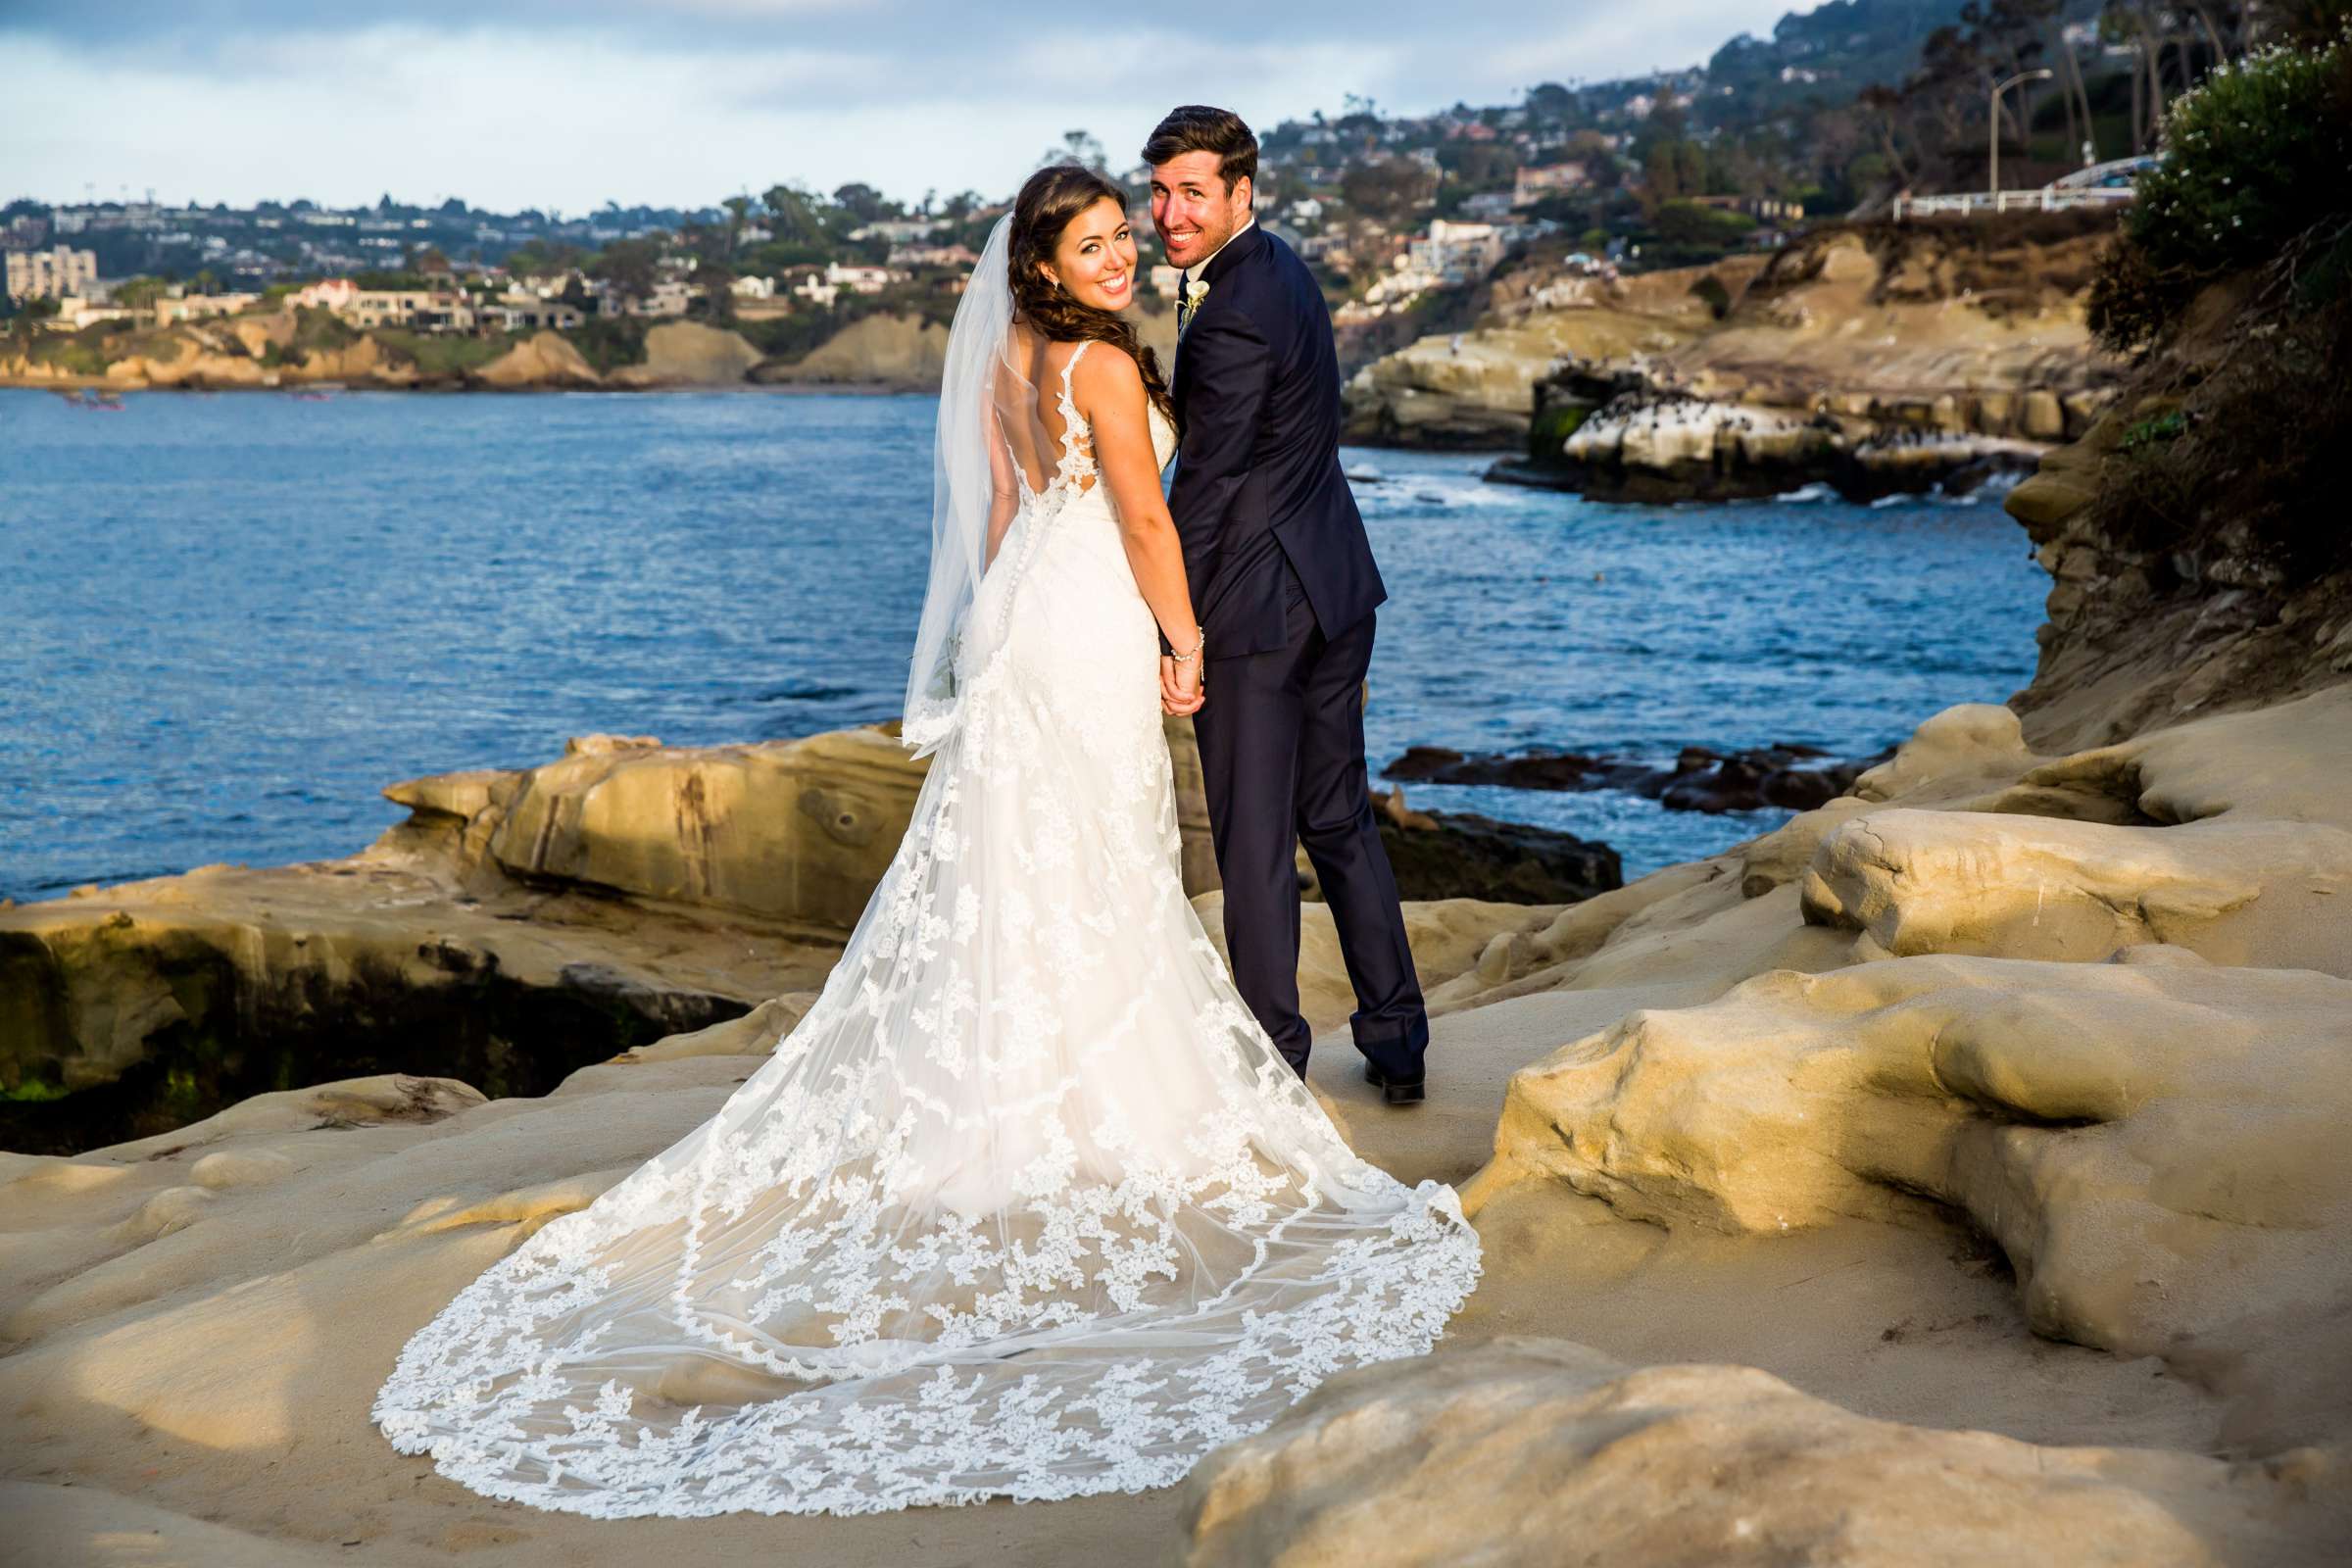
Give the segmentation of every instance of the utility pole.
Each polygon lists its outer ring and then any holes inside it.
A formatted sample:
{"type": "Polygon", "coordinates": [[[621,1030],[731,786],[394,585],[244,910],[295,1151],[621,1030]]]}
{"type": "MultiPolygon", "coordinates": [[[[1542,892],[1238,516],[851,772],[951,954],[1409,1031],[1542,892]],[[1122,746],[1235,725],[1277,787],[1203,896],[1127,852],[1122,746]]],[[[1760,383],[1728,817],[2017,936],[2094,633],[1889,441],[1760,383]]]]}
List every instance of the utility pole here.
{"type": "Polygon", "coordinates": [[[1991,90],[1988,117],[1988,192],[1996,198],[2000,189],[1998,170],[1999,105],[2001,95],[2010,87],[2028,81],[2050,78],[2055,73],[2046,68],[2019,74],[2000,82],[1991,90]]]}

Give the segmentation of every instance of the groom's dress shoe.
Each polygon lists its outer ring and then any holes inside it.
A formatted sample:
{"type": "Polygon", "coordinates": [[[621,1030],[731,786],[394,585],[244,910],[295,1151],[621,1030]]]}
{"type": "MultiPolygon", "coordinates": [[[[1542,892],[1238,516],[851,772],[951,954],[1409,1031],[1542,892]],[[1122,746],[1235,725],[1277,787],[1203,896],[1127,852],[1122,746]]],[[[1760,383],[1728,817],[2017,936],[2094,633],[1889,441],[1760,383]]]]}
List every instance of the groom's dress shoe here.
{"type": "Polygon", "coordinates": [[[1364,1076],[1368,1084],[1381,1090],[1386,1102],[1393,1105],[1419,1102],[1425,1099],[1425,1078],[1418,1078],[1408,1081],[1389,1079],[1377,1066],[1367,1062],[1364,1069],[1364,1076]]]}

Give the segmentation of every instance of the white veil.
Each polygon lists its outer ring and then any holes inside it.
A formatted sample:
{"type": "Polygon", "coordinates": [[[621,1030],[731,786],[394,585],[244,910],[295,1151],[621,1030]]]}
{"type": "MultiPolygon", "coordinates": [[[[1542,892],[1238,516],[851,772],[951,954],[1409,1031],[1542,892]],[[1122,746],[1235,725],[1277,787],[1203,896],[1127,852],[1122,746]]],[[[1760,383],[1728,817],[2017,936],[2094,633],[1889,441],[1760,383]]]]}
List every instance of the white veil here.
{"type": "Polygon", "coordinates": [[[955,313],[945,363],[936,434],[931,564],[903,710],[903,741],[919,756],[928,754],[954,729],[962,695],[956,666],[965,621],[987,565],[992,513],[1000,505],[999,468],[998,376],[1005,367],[1004,342],[1013,315],[1007,257],[1011,217],[1008,213],[993,228],[955,313]]]}

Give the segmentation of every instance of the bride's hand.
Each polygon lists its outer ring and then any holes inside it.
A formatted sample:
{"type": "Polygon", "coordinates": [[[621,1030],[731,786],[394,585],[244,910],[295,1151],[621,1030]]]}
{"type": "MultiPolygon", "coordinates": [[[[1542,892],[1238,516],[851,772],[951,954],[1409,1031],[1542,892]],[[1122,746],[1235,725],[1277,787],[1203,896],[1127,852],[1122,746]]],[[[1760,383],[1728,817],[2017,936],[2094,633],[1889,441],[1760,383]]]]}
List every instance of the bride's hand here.
{"type": "Polygon", "coordinates": [[[1179,664],[1173,657],[1163,656],[1160,662],[1161,693],[1163,712],[1173,716],[1189,715],[1199,710],[1204,700],[1204,682],[1200,676],[1199,663],[1179,664]]]}

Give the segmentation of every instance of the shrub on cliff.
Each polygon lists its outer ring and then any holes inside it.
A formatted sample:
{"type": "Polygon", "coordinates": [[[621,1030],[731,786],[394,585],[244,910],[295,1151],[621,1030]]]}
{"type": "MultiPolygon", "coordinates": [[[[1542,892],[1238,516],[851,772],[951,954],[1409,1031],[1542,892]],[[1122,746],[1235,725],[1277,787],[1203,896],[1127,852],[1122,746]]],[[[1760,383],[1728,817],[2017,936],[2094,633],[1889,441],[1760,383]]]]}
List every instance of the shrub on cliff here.
{"type": "Polygon", "coordinates": [[[305,306],[296,308],[294,333],[286,354],[297,362],[305,354],[314,350],[332,352],[343,348],[358,340],[361,334],[328,309],[305,306]]]}
{"type": "Polygon", "coordinates": [[[2147,173],[2088,301],[2091,325],[2111,347],[2136,350],[2156,342],[2199,290],[2217,279],[2267,264],[2281,268],[2288,281],[2322,285],[2320,305],[2343,284],[2346,240],[2352,228],[2352,40],[2341,38],[2318,48],[2274,47],[2221,67],[2170,108],[2164,126],[2164,162],[2147,173]]]}
{"type": "Polygon", "coordinates": [[[2316,47],[2269,49],[2222,71],[2177,102],[2165,124],[2166,163],[2146,178],[2091,291],[2090,321],[2112,348],[2144,351],[2143,363],[2121,396],[2089,530],[2133,556],[2149,587],[2160,594],[2231,587],[2276,610],[2282,597],[2352,565],[2352,532],[2339,523],[2343,495],[2352,489],[2352,33],[2316,47]]]}

